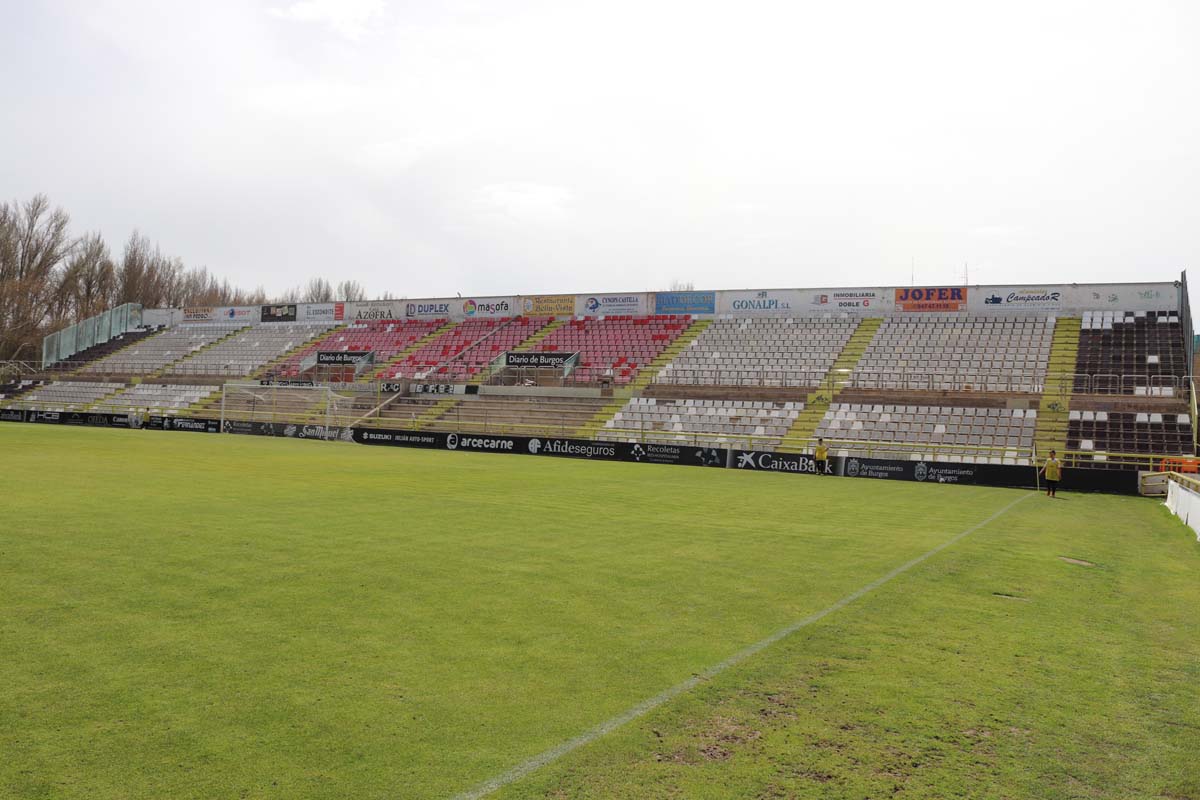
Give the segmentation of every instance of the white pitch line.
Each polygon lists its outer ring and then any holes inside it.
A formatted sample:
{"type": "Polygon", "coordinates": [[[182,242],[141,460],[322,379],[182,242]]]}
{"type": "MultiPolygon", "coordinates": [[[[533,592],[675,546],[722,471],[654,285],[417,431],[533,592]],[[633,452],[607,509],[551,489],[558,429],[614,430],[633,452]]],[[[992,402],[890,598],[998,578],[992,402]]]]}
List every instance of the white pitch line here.
{"type": "Polygon", "coordinates": [[[790,624],[765,638],[748,646],[716,664],[611,718],[583,733],[539,754],[470,790],[455,796],[453,800],[478,800],[510,784],[573,751],[598,739],[629,722],[642,716],[702,683],[711,679],[781,640],[837,611],[958,542],[970,534],[994,521],[1034,493],[1027,493],[1001,508],[990,516],[923,554],[907,562],[849,594],[822,610],[790,624]]]}

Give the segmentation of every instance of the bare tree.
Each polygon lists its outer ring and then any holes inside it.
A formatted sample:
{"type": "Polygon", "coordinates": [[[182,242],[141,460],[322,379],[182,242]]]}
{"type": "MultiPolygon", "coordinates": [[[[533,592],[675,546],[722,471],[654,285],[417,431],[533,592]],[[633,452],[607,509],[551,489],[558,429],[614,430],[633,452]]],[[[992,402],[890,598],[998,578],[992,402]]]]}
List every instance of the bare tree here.
{"type": "Polygon", "coordinates": [[[303,291],[302,298],[302,302],[313,303],[317,303],[330,302],[334,300],[334,292],[332,286],[327,280],[318,277],[310,280],[303,291]]]}
{"type": "Polygon", "coordinates": [[[339,301],[352,302],[362,301],[366,299],[366,291],[359,282],[352,280],[345,280],[337,284],[335,295],[335,299],[339,301]]]}
{"type": "Polygon", "coordinates": [[[695,285],[693,281],[686,281],[675,279],[670,283],[669,291],[675,292],[678,291],[694,291],[695,285]]]}
{"type": "MultiPolygon", "coordinates": [[[[171,307],[217,305],[260,305],[270,300],[261,286],[249,292],[213,275],[204,267],[188,268],[180,258],[167,255],[149,238],[136,230],[126,242],[118,262],[99,233],[90,233],[76,240],[69,235],[69,216],[60,208],[52,209],[49,200],[40,194],[25,202],[0,203],[0,360],[38,357],[43,336],[123,303],[137,303],[147,307],[171,307]]],[[[340,281],[335,292],[328,280],[314,278],[304,287],[287,290],[278,302],[328,302],[336,298],[351,301],[365,298],[365,290],[355,281],[340,281]]]]}
{"type": "Polygon", "coordinates": [[[283,303],[291,303],[300,302],[301,298],[301,291],[300,287],[293,287],[286,290],[275,298],[274,302],[283,303]]]}
{"type": "Polygon", "coordinates": [[[69,216],[60,208],[52,210],[48,199],[43,195],[37,195],[23,205],[16,203],[0,205],[0,358],[32,357],[40,351],[40,332],[50,321],[55,308],[54,291],[58,284],[58,269],[74,247],[68,233],[69,216]]]}

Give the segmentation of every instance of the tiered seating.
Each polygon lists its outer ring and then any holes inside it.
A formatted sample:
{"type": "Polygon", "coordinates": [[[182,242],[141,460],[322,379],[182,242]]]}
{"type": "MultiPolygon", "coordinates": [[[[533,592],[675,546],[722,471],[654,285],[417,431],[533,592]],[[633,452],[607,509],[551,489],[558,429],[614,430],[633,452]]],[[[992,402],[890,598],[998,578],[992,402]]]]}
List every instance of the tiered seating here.
{"type": "MultiPolygon", "coordinates": [[[[664,399],[633,397],[604,427],[615,430],[611,437],[633,441],[675,442],[682,441],[710,446],[727,446],[744,436],[742,443],[757,449],[770,449],[778,445],[804,407],[804,403],[792,401],[782,402],[730,400],[664,399]]],[[[601,432],[602,438],[611,438],[607,433],[601,432]]]]}
{"type": "Polygon", "coordinates": [[[468,380],[486,368],[491,361],[503,352],[513,349],[547,324],[551,317],[519,317],[518,318],[466,320],[419,348],[386,372],[387,377],[421,378],[439,382],[459,382],[468,380]]]}
{"type": "Polygon", "coordinates": [[[1075,392],[1136,394],[1150,396],[1177,396],[1181,393],[1182,379],[1188,372],[1182,329],[1177,313],[1170,311],[1115,312],[1109,311],[1084,312],[1077,358],[1075,392]]]}
{"type": "Polygon", "coordinates": [[[815,387],[831,367],[855,329],[857,321],[809,318],[792,319],[718,319],[656,376],[656,383],[716,385],[757,385],[791,387],[815,387]]]}
{"type": "Polygon", "coordinates": [[[56,372],[63,372],[72,371],[89,362],[97,360],[157,333],[162,328],[144,328],[137,330],[118,334],[106,342],[98,344],[74,354],[67,360],[52,365],[47,371],[56,372]]]}
{"type": "Polygon", "coordinates": [[[1096,411],[1074,409],[1070,411],[1068,427],[1068,449],[1097,453],[1093,458],[1098,461],[1107,459],[1102,453],[1150,453],[1175,455],[1193,454],[1191,418],[1188,414],[1134,412],[1096,411]]]}
{"type": "Polygon", "coordinates": [[[96,408],[117,413],[131,409],[148,409],[173,412],[185,409],[209,395],[219,391],[220,387],[209,385],[164,384],[148,383],[140,383],[106,400],[96,408]]]}
{"type": "Polygon", "coordinates": [[[82,369],[81,373],[110,374],[147,374],[159,371],[164,367],[244,327],[240,325],[205,324],[201,325],[182,325],[171,328],[137,343],[126,349],[90,363],[82,369]]]}
{"type": "Polygon", "coordinates": [[[30,409],[59,410],[78,409],[91,405],[101,398],[122,388],[125,384],[110,382],[89,382],[55,381],[22,395],[8,404],[10,407],[30,409]]]}
{"type": "Polygon", "coordinates": [[[575,319],[552,331],[538,346],[539,351],[580,352],[580,364],[573,373],[576,380],[582,382],[593,382],[607,377],[619,385],[633,380],[639,369],[650,362],[690,325],[690,317],[683,315],[661,315],[649,317],[616,316],[575,319]]]}
{"type": "Polygon", "coordinates": [[[1034,392],[1040,391],[1044,381],[1053,337],[1054,318],[1041,316],[969,316],[932,313],[889,318],[884,321],[852,375],[853,386],[864,388],[1034,392]]]}
{"type": "Polygon", "coordinates": [[[478,431],[483,432],[568,437],[596,416],[608,401],[602,398],[514,397],[482,395],[463,400],[447,410],[438,418],[424,427],[429,430],[452,431],[478,431]]]}
{"type": "Polygon", "coordinates": [[[38,380],[21,379],[4,383],[0,383],[0,402],[9,399],[13,399],[23,393],[34,389],[45,382],[38,380]]]}
{"type": "Polygon", "coordinates": [[[376,320],[355,322],[348,327],[317,340],[287,358],[272,370],[273,374],[283,377],[294,377],[299,374],[301,362],[307,357],[319,351],[375,352],[375,364],[383,364],[444,324],[444,319],[430,321],[426,320],[376,320]]]}
{"type": "Polygon", "coordinates": [[[329,329],[329,324],[299,324],[263,324],[253,326],[183,361],[173,365],[167,371],[172,374],[197,375],[247,376],[265,364],[329,329]]]}
{"type": "Polygon", "coordinates": [[[834,403],[818,425],[816,435],[828,439],[833,447],[859,456],[914,458],[983,463],[1026,463],[1036,427],[1036,411],[1018,409],[892,405],[871,405],[834,403]],[[837,440],[851,440],[862,444],[842,444],[837,440]]]}

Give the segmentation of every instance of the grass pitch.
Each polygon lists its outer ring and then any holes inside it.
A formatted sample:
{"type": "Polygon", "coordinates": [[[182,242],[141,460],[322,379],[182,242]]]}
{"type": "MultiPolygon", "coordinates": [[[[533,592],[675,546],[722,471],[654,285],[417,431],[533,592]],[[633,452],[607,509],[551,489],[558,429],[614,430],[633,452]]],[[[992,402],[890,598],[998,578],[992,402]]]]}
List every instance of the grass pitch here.
{"type": "MultiPolygon", "coordinates": [[[[24,798],[417,798],[454,796],[570,739],[782,628],[823,608],[964,531],[1022,495],[1009,490],[408,450],[260,438],[6,425],[0,435],[0,796],[24,798]]],[[[1036,495],[907,573],[645,716],[498,791],[497,797],[750,797],[1193,798],[1200,790],[1200,544],[1156,503],[1133,498],[1069,495],[1055,502],[1036,495]]]]}

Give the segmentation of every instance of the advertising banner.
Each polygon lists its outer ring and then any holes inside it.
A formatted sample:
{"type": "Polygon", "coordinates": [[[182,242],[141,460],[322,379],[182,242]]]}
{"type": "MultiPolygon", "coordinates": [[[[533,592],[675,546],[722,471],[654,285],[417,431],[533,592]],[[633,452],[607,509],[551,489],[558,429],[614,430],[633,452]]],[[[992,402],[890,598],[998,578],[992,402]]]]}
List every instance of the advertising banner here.
{"type": "Polygon", "coordinates": [[[568,360],[578,355],[577,353],[559,352],[514,352],[510,351],[505,353],[505,366],[510,367],[541,368],[562,369],[568,360]]]}
{"type": "Polygon", "coordinates": [[[305,304],[298,306],[297,313],[297,322],[330,323],[343,321],[345,317],[345,311],[346,303],[327,303],[305,304]]]}
{"type": "Polygon", "coordinates": [[[968,293],[967,287],[910,287],[895,289],[895,306],[898,310],[906,312],[958,312],[966,309],[968,293]]]}
{"type": "Polygon", "coordinates": [[[968,307],[976,311],[991,313],[1003,312],[1008,310],[1019,311],[1038,310],[1055,311],[1063,308],[1064,292],[1061,286],[996,286],[992,287],[978,287],[971,297],[968,307]]]}
{"type": "Polygon", "coordinates": [[[815,312],[883,313],[891,304],[886,301],[891,298],[887,291],[882,289],[860,288],[856,289],[835,289],[805,290],[809,309],[815,312]]]}
{"type": "Polygon", "coordinates": [[[474,385],[470,386],[463,384],[410,384],[412,394],[431,394],[456,395],[477,394],[479,386],[474,385]]]}
{"type": "Polygon", "coordinates": [[[137,426],[131,424],[131,415],[123,413],[119,414],[94,412],[47,412],[34,410],[0,409],[0,421],[79,425],[95,427],[111,427],[128,428],[137,426]]]}
{"type": "Polygon", "coordinates": [[[257,383],[261,386],[299,387],[316,387],[316,382],[311,380],[291,379],[260,379],[257,383]]]}
{"type": "Polygon", "coordinates": [[[591,316],[633,315],[644,315],[649,313],[646,295],[634,293],[627,294],[613,294],[579,295],[576,299],[576,314],[591,316]]]}
{"type": "Polygon", "coordinates": [[[216,319],[213,307],[185,307],[183,310],[183,322],[210,322],[216,319]]]}
{"type": "Polygon", "coordinates": [[[878,459],[852,457],[845,459],[844,472],[845,477],[901,480],[943,483],[975,483],[977,466],[973,464],[903,460],[878,459]]]}
{"type": "Polygon", "coordinates": [[[682,291],[680,292],[661,292],[655,294],[655,314],[716,314],[716,293],[712,291],[682,291]]]}
{"type": "Polygon", "coordinates": [[[214,316],[213,321],[217,322],[228,323],[251,324],[260,321],[261,307],[255,306],[251,307],[220,307],[212,309],[214,316]]]}
{"type": "Polygon", "coordinates": [[[525,315],[534,316],[574,316],[576,306],[576,297],[572,295],[536,295],[522,297],[522,310],[525,315]]]}
{"type": "Polygon", "coordinates": [[[808,305],[801,290],[784,290],[734,291],[719,292],[717,298],[718,313],[742,317],[767,316],[786,317],[794,313],[798,313],[808,305]]]}
{"type": "MultiPolygon", "coordinates": [[[[790,454],[761,451],[734,450],[732,454],[732,466],[737,469],[816,475],[818,467],[812,456],[805,454],[790,454]]],[[[831,456],[826,462],[824,475],[837,475],[841,473],[842,461],[841,456],[831,456]]]]}
{"type": "Polygon", "coordinates": [[[222,427],[222,432],[231,434],[271,436],[303,439],[326,440],[342,439],[351,442],[351,429],[334,426],[312,425],[298,425],[289,423],[240,420],[226,420],[222,427]]]}
{"type": "Polygon", "coordinates": [[[1166,283],[1148,283],[1144,284],[1101,284],[1070,286],[1064,287],[1064,308],[1079,310],[1148,311],[1176,310],[1179,306],[1179,287],[1166,283]]]}
{"type": "Polygon", "coordinates": [[[317,365],[355,365],[365,360],[369,363],[373,362],[374,358],[374,351],[318,351],[317,356],[317,365]]]}
{"type": "Polygon", "coordinates": [[[420,432],[395,430],[353,429],[353,440],[358,443],[462,451],[579,458],[583,459],[714,467],[725,467],[729,452],[723,449],[651,444],[607,442],[588,440],[460,433],[420,432]]]}
{"type": "Polygon", "coordinates": [[[296,322],[298,317],[297,308],[297,304],[286,304],[282,305],[265,305],[261,307],[261,321],[265,323],[284,322],[296,322]]]}
{"type": "MultiPolygon", "coordinates": [[[[214,419],[176,417],[162,417],[162,430],[220,433],[220,419],[214,419]]],[[[152,417],[150,427],[154,428],[154,417],[152,417]]]]}
{"type": "Polygon", "coordinates": [[[444,319],[452,316],[452,303],[448,300],[421,300],[403,303],[403,314],[404,318],[423,319],[444,319]]]}
{"type": "MultiPolygon", "coordinates": [[[[476,318],[503,318],[517,316],[519,305],[515,297],[488,297],[486,298],[468,298],[458,301],[461,318],[467,319],[476,318]]],[[[455,316],[460,315],[457,311],[455,316]]]]}
{"type": "Polygon", "coordinates": [[[404,310],[405,302],[397,300],[379,300],[348,303],[344,304],[344,317],[349,321],[399,320],[405,317],[404,310]]]}

